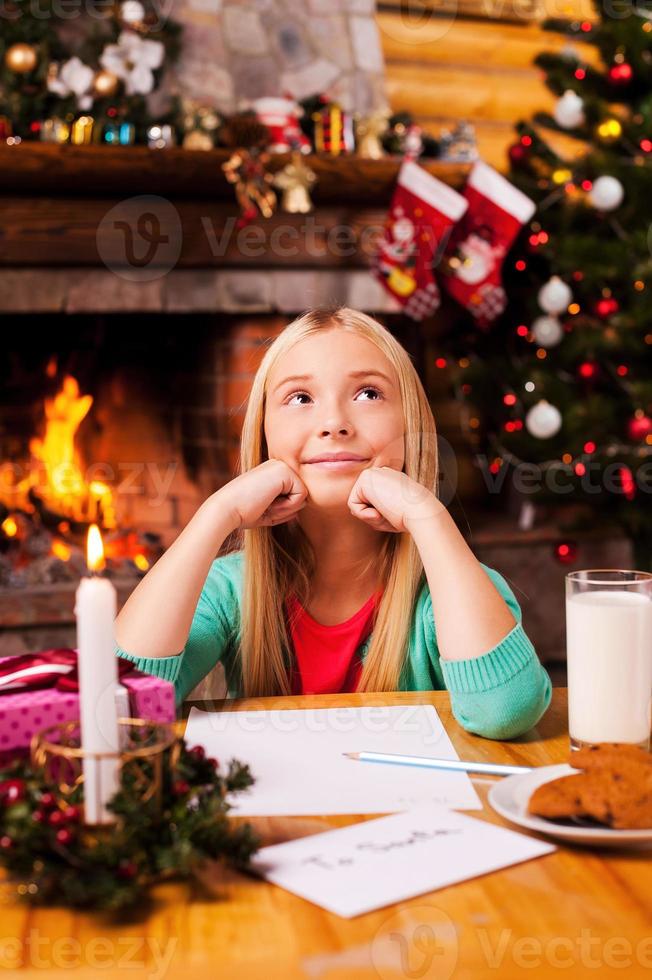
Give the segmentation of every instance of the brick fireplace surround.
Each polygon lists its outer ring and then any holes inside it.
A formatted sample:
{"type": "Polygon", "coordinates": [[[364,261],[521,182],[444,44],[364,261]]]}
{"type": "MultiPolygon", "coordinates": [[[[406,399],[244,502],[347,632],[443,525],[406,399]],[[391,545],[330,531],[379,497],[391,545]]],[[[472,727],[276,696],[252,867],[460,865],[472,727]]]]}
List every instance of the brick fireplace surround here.
{"type": "MultiPolygon", "coordinates": [[[[264,347],[295,315],[312,306],[346,304],[380,317],[408,349],[430,398],[440,435],[453,447],[457,489],[448,506],[478,558],[506,576],[522,606],[525,625],[543,662],[564,658],[563,576],[572,566],[560,566],[551,554],[563,531],[543,514],[528,531],[516,523],[522,499],[489,496],[461,431],[459,408],[449,395],[444,372],[433,370],[440,321],[417,327],[400,315],[394,302],[368,272],[368,259],[357,247],[346,261],[318,248],[290,260],[264,248],[263,257],[247,258],[230,249],[216,258],[197,229],[202,214],[217,220],[218,232],[236,213],[227,189],[216,182],[220,154],[183,152],[183,163],[133,147],[127,164],[118,151],[100,149],[105,170],[97,171],[97,157],[76,155],[71,169],[55,147],[36,147],[8,160],[0,147],[0,167],[5,187],[0,198],[0,306],[10,355],[40,347],[56,358],[59,372],[72,371],[95,403],[79,434],[85,462],[106,461],[139,467],[138,492],[119,494],[119,519],[158,533],[166,547],[190,520],[200,502],[235,475],[244,405],[264,347]],[[151,275],[131,275],[119,261],[124,242],[104,219],[117,202],[133,219],[139,194],[161,195],[147,205],[159,214],[162,230],[180,238],[176,259],[151,275]]],[[[323,162],[315,218],[328,232],[335,224],[354,230],[357,243],[364,228],[381,225],[399,164],[367,160],[362,172],[323,162]]],[[[0,652],[6,655],[74,644],[74,587],[44,585],[37,596],[0,590],[0,652]]],[[[630,545],[616,532],[601,528],[582,536],[578,567],[631,567],[630,545]]],[[[39,416],[35,405],[19,399],[8,403],[6,391],[0,398],[0,463],[39,416]]],[[[432,164],[432,169],[454,186],[463,180],[463,168],[432,164]]],[[[304,216],[286,215],[262,223],[268,236],[281,221],[296,227],[304,216]]],[[[200,687],[202,693],[221,692],[220,670],[213,671],[200,687]]],[[[135,585],[131,579],[118,588],[122,603],[135,585]]]]}

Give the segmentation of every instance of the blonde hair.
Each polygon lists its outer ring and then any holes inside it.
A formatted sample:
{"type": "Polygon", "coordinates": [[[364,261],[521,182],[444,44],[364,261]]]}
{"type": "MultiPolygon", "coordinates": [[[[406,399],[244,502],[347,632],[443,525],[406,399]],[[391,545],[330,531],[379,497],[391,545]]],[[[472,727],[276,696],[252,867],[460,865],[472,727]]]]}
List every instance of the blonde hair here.
{"type": "MultiPolygon", "coordinates": [[[[284,612],[284,601],[293,590],[303,606],[308,603],[315,564],[313,548],[297,520],[284,524],[246,529],[238,536],[245,553],[240,648],[241,687],[246,697],[291,694],[290,673],[292,647],[284,612]]],[[[423,386],[406,350],[381,323],[361,312],[345,307],[307,311],[292,322],[270,343],[253,380],[242,430],[239,472],[245,473],[268,459],[264,433],[265,411],[269,374],[280,358],[300,340],[323,331],[336,329],[354,333],[374,343],[393,365],[397,374],[405,424],[405,473],[437,495],[438,461],[435,422],[423,386]]],[[[384,589],[375,617],[371,639],[357,691],[397,691],[406,657],[414,605],[425,574],[418,550],[410,534],[379,532],[383,537],[379,560],[374,557],[384,589]]],[[[358,573],[362,578],[373,563],[367,561],[358,573]]]]}

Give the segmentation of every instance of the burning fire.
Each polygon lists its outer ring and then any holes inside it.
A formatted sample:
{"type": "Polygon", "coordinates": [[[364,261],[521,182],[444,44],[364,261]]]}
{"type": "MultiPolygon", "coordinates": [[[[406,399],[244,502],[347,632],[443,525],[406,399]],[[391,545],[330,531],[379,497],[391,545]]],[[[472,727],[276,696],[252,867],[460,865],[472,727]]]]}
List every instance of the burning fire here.
{"type": "MultiPolygon", "coordinates": [[[[97,479],[87,480],[84,475],[85,463],[75,441],[79,427],[92,406],[93,396],[81,394],[77,380],[66,374],[58,392],[44,402],[45,427],[43,436],[35,436],[29,440],[30,462],[22,471],[13,463],[0,464],[0,510],[5,512],[0,523],[0,541],[11,542],[14,567],[23,569],[31,559],[21,546],[37,528],[47,528],[50,534],[50,556],[65,563],[75,563],[81,550],[80,525],[88,528],[87,542],[89,567],[101,569],[105,566],[104,554],[114,562],[129,558],[140,572],[146,572],[150,566],[153,550],[132,527],[118,532],[113,492],[107,484],[97,479]],[[104,545],[100,529],[110,534],[104,545]]],[[[56,365],[50,364],[46,372],[50,378],[56,373],[56,365]]]]}
{"type": "Polygon", "coordinates": [[[78,522],[97,522],[107,529],[115,528],[116,521],[112,492],[108,485],[98,480],[86,481],[83,474],[83,462],[79,451],[75,444],[75,437],[79,426],[90,410],[93,400],[91,395],[80,395],[78,383],[74,377],[67,375],[64,379],[60,390],[54,397],[45,399],[45,432],[42,438],[34,436],[28,445],[36,466],[31,467],[26,477],[9,486],[0,487],[0,498],[8,507],[32,513],[36,510],[30,494],[31,490],[52,514],[78,522]]]}

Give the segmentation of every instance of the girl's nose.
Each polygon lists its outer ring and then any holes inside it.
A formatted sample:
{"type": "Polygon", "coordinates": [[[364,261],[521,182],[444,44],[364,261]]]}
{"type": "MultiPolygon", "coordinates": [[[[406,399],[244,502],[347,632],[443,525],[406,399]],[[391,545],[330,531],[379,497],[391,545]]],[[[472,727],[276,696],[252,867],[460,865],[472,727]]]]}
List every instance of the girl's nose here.
{"type": "Polygon", "coordinates": [[[346,434],[350,432],[350,427],[348,423],[338,422],[331,423],[327,421],[324,425],[321,431],[322,436],[330,433],[337,432],[340,434],[346,434]]]}

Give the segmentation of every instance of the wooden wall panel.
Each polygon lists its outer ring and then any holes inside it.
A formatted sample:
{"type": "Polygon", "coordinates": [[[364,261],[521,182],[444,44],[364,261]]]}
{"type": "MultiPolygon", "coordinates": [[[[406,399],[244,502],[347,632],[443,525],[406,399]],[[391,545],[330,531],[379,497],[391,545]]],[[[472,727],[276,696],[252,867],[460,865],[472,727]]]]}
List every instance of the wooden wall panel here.
{"type": "MultiPolygon", "coordinates": [[[[533,58],[543,49],[560,50],[568,43],[566,39],[531,22],[507,23],[500,21],[465,19],[458,17],[454,20],[431,20],[417,30],[398,14],[380,12],[377,17],[385,58],[388,63],[448,66],[463,66],[467,65],[497,69],[520,69],[533,71],[533,58]]],[[[597,60],[594,48],[589,44],[572,44],[587,59],[597,60]]]]}
{"type": "MultiPolygon", "coordinates": [[[[506,149],[514,141],[514,123],[520,119],[529,118],[538,110],[551,111],[555,98],[545,85],[543,72],[533,64],[534,58],[542,50],[561,50],[569,43],[567,39],[543,30],[530,16],[528,2],[520,19],[516,19],[514,3],[511,7],[512,20],[468,17],[465,5],[453,16],[424,17],[418,27],[415,20],[384,5],[377,16],[386,62],[388,98],[392,109],[410,111],[425,131],[437,136],[443,128],[450,128],[461,118],[474,123],[481,157],[501,171],[506,170],[506,149]]],[[[546,0],[549,10],[538,7],[539,13],[587,17],[585,0],[546,0]]],[[[582,152],[583,144],[562,134],[546,133],[552,146],[569,159],[582,152]]],[[[574,42],[573,47],[581,58],[590,64],[599,64],[599,57],[592,46],[574,42]]],[[[488,5],[485,10],[503,12],[508,8],[488,5]]]]}

